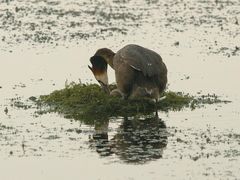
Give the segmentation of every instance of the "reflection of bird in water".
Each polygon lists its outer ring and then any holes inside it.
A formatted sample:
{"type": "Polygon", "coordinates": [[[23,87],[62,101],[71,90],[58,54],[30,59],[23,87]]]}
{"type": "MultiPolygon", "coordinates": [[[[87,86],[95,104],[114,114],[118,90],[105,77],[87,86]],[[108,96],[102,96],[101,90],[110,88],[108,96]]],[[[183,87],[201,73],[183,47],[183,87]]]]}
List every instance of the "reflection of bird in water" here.
{"type": "Polygon", "coordinates": [[[167,69],[160,56],[160,55],[153,51],[137,45],[127,45],[115,53],[109,49],[105,48],[99,49],[91,59],[92,67],[89,66],[93,73],[96,79],[101,85],[105,92],[109,93],[112,95],[120,95],[124,98],[144,97],[148,97],[154,99],[158,99],[161,92],[165,89],[167,81],[167,69]],[[107,65],[108,63],[115,71],[115,76],[116,80],[117,88],[110,93],[108,86],[107,65]]]}
{"type": "Polygon", "coordinates": [[[102,156],[108,156],[114,153],[122,160],[128,163],[145,163],[145,162],[161,158],[163,153],[164,148],[167,146],[167,139],[168,135],[165,123],[160,119],[156,116],[147,118],[141,119],[136,118],[132,120],[125,118],[122,123],[118,129],[117,134],[113,138],[109,140],[108,134],[106,130],[106,124],[102,125],[100,129],[98,125],[97,131],[94,134],[93,138],[95,145],[96,151],[102,156]]]}
{"type": "Polygon", "coordinates": [[[165,123],[160,119],[154,117],[150,117],[143,120],[131,120],[125,119],[114,139],[115,139],[115,147],[117,150],[115,153],[124,161],[128,163],[145,163],[145,162],[161,158],[164,150],[167,145],[167,139],[168,135],[165,123]]]}

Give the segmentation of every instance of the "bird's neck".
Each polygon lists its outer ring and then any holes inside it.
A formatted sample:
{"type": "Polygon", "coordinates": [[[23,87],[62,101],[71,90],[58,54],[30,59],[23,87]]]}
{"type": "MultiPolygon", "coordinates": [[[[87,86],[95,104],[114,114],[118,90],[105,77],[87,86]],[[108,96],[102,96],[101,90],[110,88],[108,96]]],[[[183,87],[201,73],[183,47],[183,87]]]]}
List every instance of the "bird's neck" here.
{"type": "Polygon", "coordinates": [[[109,64],[112,69],[114,69],[113,62],[113,57],[111,58],[106,58],[107,63],[109,64]]]}

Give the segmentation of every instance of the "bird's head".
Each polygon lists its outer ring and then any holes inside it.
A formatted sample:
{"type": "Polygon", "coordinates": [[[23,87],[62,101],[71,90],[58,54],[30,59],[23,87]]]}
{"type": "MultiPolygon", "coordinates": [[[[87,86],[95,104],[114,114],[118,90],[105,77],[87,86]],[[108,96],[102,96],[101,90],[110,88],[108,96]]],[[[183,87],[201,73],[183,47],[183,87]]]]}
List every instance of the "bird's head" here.
{"type": "Polygon", "coordinates": [[[95,77],[95,78],[99,83],[104,91],[105,92],[109,94],[110,93],[108,85],[108,81],[107,68],[107,63],[103,57],[96,55],[94,55],[94,56],[90,58],[90,61],[92,65],[92,67],[90,66],[88,66],[90,70],[91,70],[95,77]]]}
{"type": "Polygon", "coordinates": [[[111,50],[107,48],[100,48],[102,49],[98,49],[95,54],[94,56],[101,56],[106,62],[108,64],[114,69],[113,64],[113,59],[115,55],[115,53],[111,50]]]}

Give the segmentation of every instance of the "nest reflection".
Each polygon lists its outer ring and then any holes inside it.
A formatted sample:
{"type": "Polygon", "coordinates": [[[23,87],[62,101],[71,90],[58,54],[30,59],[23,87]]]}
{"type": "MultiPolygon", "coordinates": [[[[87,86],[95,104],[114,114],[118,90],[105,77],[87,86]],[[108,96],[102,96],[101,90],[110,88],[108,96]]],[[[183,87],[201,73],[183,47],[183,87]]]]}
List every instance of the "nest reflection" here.
{"type": "Polygon", "coordinates": [[[167,145],[168,134],[166,126],[164,122],[156,115],[145,117],[140,119],[135,117],[131,119],[125,117],[113,138],[109,139],[108,132],[108,127],[109,121],[96,125],[95,126],[95,132],[93,136],[93,142],[97,152],[102,156],[106,156],[115,155],[121,160],[127,163],[144,163],[161,158],[162,158],[163,152],[167,145]]]}

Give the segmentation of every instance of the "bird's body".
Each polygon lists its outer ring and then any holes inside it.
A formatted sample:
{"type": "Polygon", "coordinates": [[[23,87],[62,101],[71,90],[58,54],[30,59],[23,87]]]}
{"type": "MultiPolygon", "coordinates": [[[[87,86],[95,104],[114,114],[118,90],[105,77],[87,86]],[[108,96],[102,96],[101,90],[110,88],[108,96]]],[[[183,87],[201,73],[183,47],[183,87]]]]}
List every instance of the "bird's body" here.
{"type": "Polygon", "coordinates": [[[117,89],[111,92],[112,95],[120,94],[122,97],[126,98],[147,97],[155,99],[158,99],[161,92],[163,92],[166,87],[167,79],[167,69],[160,56],[160,55],[153,51],[143,47],[136,45],[131,44],[126,46],[119,50],[116,54],[109,49],[99,49],[91,59],[93,66],[92,70],[94,74],[96,79],[98,80],[94,71],[94,65],[98,59],[94,57],[101,57],[115,70],[115,74],[117,89]]]}

